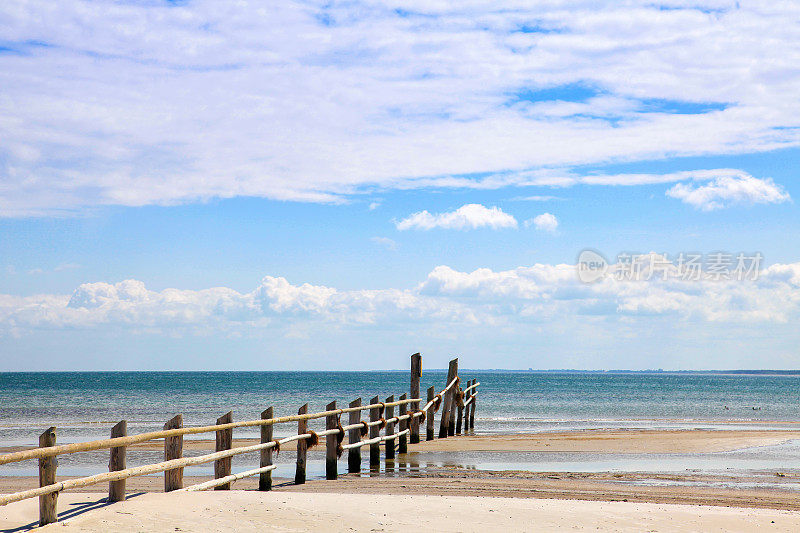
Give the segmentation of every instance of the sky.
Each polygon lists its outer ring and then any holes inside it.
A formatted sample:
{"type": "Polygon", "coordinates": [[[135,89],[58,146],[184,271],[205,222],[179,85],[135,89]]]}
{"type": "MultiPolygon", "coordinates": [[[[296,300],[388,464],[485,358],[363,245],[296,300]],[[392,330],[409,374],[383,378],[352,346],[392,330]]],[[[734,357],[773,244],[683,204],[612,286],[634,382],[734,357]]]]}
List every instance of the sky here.
{"type": "Polygon", "coordinates": [[[0,370],[334,370],[407,368],[409,354],[422,351],[425,368],[443,368],[454,355],[465,368],[683,369],[800,368],[800,226],[798,168],[800,146],[800,4],[780,1],[570,1],[280,2],[10,0],[0,3],[0,370]],[[687,270],[692,256],[700,274],[687,270]],[[587,282],[585,266],[598,275],[587,282]]]}

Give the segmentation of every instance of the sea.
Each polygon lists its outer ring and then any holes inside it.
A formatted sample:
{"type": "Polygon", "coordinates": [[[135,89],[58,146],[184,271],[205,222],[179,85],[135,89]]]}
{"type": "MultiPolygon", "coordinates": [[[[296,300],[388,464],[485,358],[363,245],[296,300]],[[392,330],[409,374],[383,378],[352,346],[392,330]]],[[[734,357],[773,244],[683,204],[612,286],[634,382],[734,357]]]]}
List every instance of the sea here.
{"type": "MultiPolygon", "coordinates": [[[[382,399],[410,392],[408,371],[324,372],[34,372],[0,373],[0,449],[36,445],[40,433],[50,426],[56,426],[59,444],[107,438],[114,423],[126,419],[129,434],[159,430],[173,415],[182,414],[185,426],[210,425],[230,410],[235,420],[257,419],[265,408],[272,406],[276,416],[295,414],[301,405],[309,403],[309,412],[320,411],[333,399],[340,407],[359,397],[366,403],[375,395],[382,399]]],[[[800,374],[743,373],[519,372],[460,370],[462,380],[477,378],[479,382],[474,433],[499,434],[594,429],[670,428],[679,429],[800,429],[800,374]]],[[[751,472],[794,471],[800,464],[800,442],[791,441],[782,445],[710,454],[598,454],[562,453],[430,454],[418,458],[418,467],[450,465],[498,470],[565,471],[687,471],[735,474],[751,472]]],[[[59,474],[88,475],[101,472],[107,467],[107,452],[91,452],[60,457],[59,474]]],[[[446,384],[446,371],[424,371],[420,382],[423,398],[429,385],[440,391],[446,384]]],[[[36,475],[35,461],[0,466],[0,476],[36,475]]],[[[158,451],[129,451],[129,466],[162,460],[158,451]]],[[[252,468],[256,456],[234,458],[234,470],[252,468]]],[[[236,428],[233,438],[257,438],[259,428],[236,428]]],[[[296,433],[296,423],[275,426],[276,438],[296,433]]],[[[187,475],[208,473],[214,466],[187,468],[187,475]]],[[[321,460],[309,475],[323,475],[321,460]]],[[[311,422],[311,429],[323,429],[324,420],[311,422]]],[[[185,437],[189,439],[214,439],[213,434],[185,437]]],[[[290,475],[290,457],[283,468],[290,475]]]]}

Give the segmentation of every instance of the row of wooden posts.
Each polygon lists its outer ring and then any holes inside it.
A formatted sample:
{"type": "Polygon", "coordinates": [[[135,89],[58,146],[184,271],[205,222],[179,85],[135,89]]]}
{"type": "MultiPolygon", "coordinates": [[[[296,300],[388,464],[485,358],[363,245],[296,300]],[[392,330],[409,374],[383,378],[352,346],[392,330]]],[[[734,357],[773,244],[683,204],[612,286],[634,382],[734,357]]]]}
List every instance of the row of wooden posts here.
{"type": "MultiPolygon", "coordinates": [[[[419,410],[419,401],[397,405],[399,422],[385,422],[394,418],[394,407],[395,398],[392,394],[382,402],[377,395],[369,403],[376,406],[369,409],[369,424],[362,425],[362,399],[358,398],[349,404],[349,425],[361,426],[348,430],[348,473],[360,473],[362,467],[361,446],[364,429],[368,428],[369,463],[371,471],[380,468],[380,444],[384,444],[385,461],[393,460],[396,452],[402,454],[408,453],[408,443],[415,444],[420,443],[420,417],[405,418],[409,409],[413,412],[419,410]],[[382,425],[388,439],[379,439],[382,425]],[[400,431],[394,439],[396,423],[400,431]]],[[[439,438],[457,435],[474,428],[476,396],[476,379],[466,383],[466,392],[460,397],[460,389],[442,399],[444,407],[440,420],[439,438]]],[[[338,460],[342,452],[340,445],[344,435],[335,433],[326,434],[326,480],[338,479],[338,460]]],[[[307,450],[313,446],[305,439],[298,439],[296,452],[295,484],[303,484],[306,480],[307,450]]],[[[426,414],[425,440],[429,441],[435,438],[434,414],[439,407],[435,401],[436,393],[434,385],[427,388],[427,404],[431,406],[426,414]]],[[[421,354],[414,354],[411,359],[410,393],[412,398],[420,398],[421,354]]],[[[165,492],[183,489],[183,468],[165,471],[165,492]]],[[[182,455],[182,436],[165,438],[165,460],[180,459],[182,455]]],[[[216,431],[216,453],[232,448],[232,428],[216,431]]],[[[231,477],[231,457],[215,460],[214,468],[215,480],[231,477]]],[[[113,469],[125,469],[124,448],[113,448],[111,463],[116,463],[113,469]]],[[[121,480],[116,488],[110,487],[109,501],[119,501],[125,497],[125,481],[121,480]]],[[[272,471],[259,474],[259,490],[266,491],[272,488],[272,471]]],[[[272,466],[274,447],[261,450],[260,467],[272,466]]],[[[326,415],[326,431],[335,430],[342,425],[338,414],[326,415]]],[[[273,425],[261,425],[261,444],[273,441],[273,425]]],[[[447,378],[447,384],[458,378],[458,358],[450,362],[447,378]]],[[[164,430],[182,428],[182,415],[178,415],[165,424],[164,430]]],[[[297,435],[309,434],[308,418],[298,420],[297,435]]],[[[216,420],[217,425],[233,423],[233,413],[229,412],[216,420]]],[[[275,413],[272,406],[260,413],[262,420],[272,419],[275,413]]],[[[337,402],[333,401],[324,407],[327,412],[337,412],[337,402]]],[[[230,482],[213,486],[214,490],[229,490],[230,482]]],[[[297,415],[308,415],[307,403],[299,408],[297,415]]],[[[398,402],[407,402],[406,393],[398,397],[398,402]]],[[[124,436],[123,420],[120,431],[112,436],[124,436]]]]}
{"type": "Polygon", "coordinates": [[[369,462],[371,471],[380,467],[380,443],[384,443],[385,460],[393,460],[396,452],[407,453],[409,444],[420,443],[420,422],[425,421],[425,440],[434,440],[434,413],[442,407],[438,438],[445,438],[474,428],[478,381],[470,379],[462,389],[458,375],[458,358],[449,363],[446,387],[437,394],[433,386],[427,389],[427,404],[420,410],[421,355],[415,353],[411,358],[410,400],[404,392],[396,401],[393,394],[382,403],[377,395],[363,408],[359,398],[350,403],[348,408],[338,409],[335,401],[328,404],[325,412],[308,414],[308,403],[299,408],[297,415],[274,418],[273,408],[269,407],[261,413],[261,419],[234,423],[232,411],[217,419],[215,426],[183,428],[182,415],[177,415],[165,424],[163,431],[127,436],[127,421],[121,421],[111,429],[111,439],[63,445],[56,445],[56,428],[50,428],[39,437],[39,448],[0,455],[0,465],[38,457],[40,487],[0,497],[0,505],[32,497],[39,497],[40,525],[57,521],[56,503],[60,490],[87,486],[104,481],[109,481],[109,503],[125,500],[127,477],[164,472],[164,491],[186,490],[229,489],[233,480],[259,475],[259,490],[266,491],[272,489],[273,452],[278,452],[281,444],[297,441],[295,484],[306,482],[307,451],[324,436],[326,448],[326,479],[338,478],[338,458],[347,450],[348,472],[356,473],[361,471],[361,446],[369,446],[369,462]],[[110,449],[109,473],[56,482],[57,455],[62,454],[104,449],[110,449]],[[164,438],[164,462],[132,468],[126,468],[126,450],[129,445],[159,439],[164,438]],[[187,434],[207,433],[212,431],[216,433],[216,452],[199,457],[183,458],[183,437],[187,434]],[[185,466],[207,463],[214,460],[214,480],[183,488],[183,470],[185,466]],[[231,456],[254,451],[260,451],[260,468],[236,474],[231,473],[231,456]],[[233,428],[260,426],[260,444],[233,448],[233,428]],[[298,421],[297,434],[280,440],[273,439],[273,424],[298,421]],[[325,430],[318,433],[308,429],[308,420],[325,417],[325,430]],[[341,415],[349,413],[348,426],[341,426],[341,415]],[[361,421],[361,411],[369,409],[369,421],[361,421]],[[382,428],[386,428],[384,436],[379,435],[382,428]],[[349,443],[343,444],[345,433],[349,443]]]}

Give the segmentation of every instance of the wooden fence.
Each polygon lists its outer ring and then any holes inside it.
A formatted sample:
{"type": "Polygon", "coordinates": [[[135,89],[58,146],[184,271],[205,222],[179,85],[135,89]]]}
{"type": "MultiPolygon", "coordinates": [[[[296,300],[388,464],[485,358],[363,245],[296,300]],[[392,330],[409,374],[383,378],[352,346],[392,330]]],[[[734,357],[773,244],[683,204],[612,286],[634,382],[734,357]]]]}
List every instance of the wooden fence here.
{"type": "Polygon", "coordinates": [[[376,395],[367,406],[357,399],[344,408],[338,408],[335,401],[328,404],[325,411],[308,414],[308,404],[301,406],[297,415],[274,417],[272,406],[263,411],[260,419],[234,422],[231,411],[220,417],[214,426],[183,427],[182,415],[177,415],[166,423],[163,430],[127,436],[127,423],[123,420],[111,428],[111,438],[107,439],[61,445],[56,445],[56,427],[49,428],[39,438],[39,447],[0,455],[0,465],[38,458],[40,487],[0,496],[0,506],[30,498],[39,497],[40,526],[57,521],[57,500],[59,492],[109,482],[108,502],[125,500],[125,480],[132,477],[164,472],[164,491],[228,490],[232,481],[259,475],[259,490],[266,491],[272,488],[273,454],[280,450],[281,445],[297,441],[295,484],[306,482],[307,450],[325,441],[326,453],[326,479],[336,479],[338,475],[338,459],[347,451],[348,472],[361,472],[361,447],[368,446],[370,469],[379,468],[382,443],[386,460],[393,460],[396,448],[400,454],[407,452],[409,443],[420,443],[420,425],[426,423],[426,440],[434,440],[434,414],[441,408],[439,438],[445,438],[473,428],[479,383],[473,378],[462,389],[458,371],[458,358],[450,361],[445,388],[436,393],[434,387],[427,389],[427,403],[420,409],[421,355],[415,353],[411,358],[410,398],[404,393],[396,401],[393,395],[381,402],[376,395]],[[56,482],[57,455],[110,449],[109,472],[56,482]],[[164,441],[164,461],[131,468],[126,468],[126,448],[131,445],[160,439],[164,441]],[[216,433],[216,452],[195,457],[182,457],[183,435],[216,433]],[[213,462],[215,479],[183,488],[183,471],[185,467],[213,462]],[[233,428],[260,427],[260,444],[233,448],[233,428]],[[260,467],[235,474],[230,473],[232,456],[254,452],[260,453],[260,467]],[[273,438],[273,427],[277,424],[297,422],[297,434],[279,440],[273,438]],[[325,418],[325,431],[316,432],[308,429],[308,420],[325,418]],[[340,417],[348,413],[348,425],[342,425],[340,417]],[[360,419],[363,411],[368,411],[369,421],[360,419]]]}

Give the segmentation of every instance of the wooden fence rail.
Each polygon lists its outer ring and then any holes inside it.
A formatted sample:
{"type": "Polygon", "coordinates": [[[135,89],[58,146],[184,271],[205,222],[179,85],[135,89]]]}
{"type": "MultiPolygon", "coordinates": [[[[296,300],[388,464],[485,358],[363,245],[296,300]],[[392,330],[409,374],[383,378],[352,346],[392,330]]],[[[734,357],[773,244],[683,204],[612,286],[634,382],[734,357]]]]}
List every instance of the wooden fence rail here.
{"type": "Polygon", "coordinates": [[[0,496],[0,506],[35,497],[40,499],[40,526],[57,521],[56,502],[61,491],[109,482],[108,503],[125,500],[125,480],[132,477],[164,472],[165,491],[225,490],[233,481],[259,475],[259,491],[272,490],[272,471],[276,469],[271,456],[284,444],[297,441],[295,484],[300,484],[306,481],[307,449],[324,441],[326,449],[326,479],[336,479],[338,475],[338,460],[344,451],[348,451],[348,472],[361,472],[361,447],[369,446],[370,469],[380,468],[380,445],[384,444],[384,458],[388,461],[394,460],[396,447],[399,454],[407,453],[408,443],[415,444],[420,441],[420,425],[426,420],[426,440],[433,440],[434,414],[441,407],[440,439],[459,432],[473,428],[478,381],[467,381],[467,388],[461,390],[457,358],[450,362],[446,385],[440,392],[434,393],[435,387],[428,388],[427,403],[420,409],[421,355],[415,353],[411,359],[410,399],[404,394],[395,402],[393,394],[382,403],[376,395],[368,405],[361,405],[360,397],[347,407],[337,409],[335,401],[328,404],[325,411],[308,414],[308,404],[303,405],[296,415],[274,417],[272,406],[261,412],[261,419],[234,422],[232,411],[223,415],[211,426],[183,427],[182,415],[178,415],[166,423],[163,430],[127,436],[127,424],[124,420],[113,426],[110,439],[56,445],[56,427],[51,427],[40,436],[38,448],[0,455],[0,465],[34,459],[39,461],[40,487],[0,496]],[[110,449],[109,472],[56,482],[57,455],[110,449]],[[164,439],[164,461],[126,469],[126,449],[129,445],[164,439]],[[194,457],[182,457],[183,435],[216,433],[216,452],[194,457]],[[213,462],[215,479],[183,488],[183,468],[213,462]],[[261,443],[233,448],[233,428],[260,427],[261,443]],[[231,474],[231,457],[252,452],[260,452],[259,468],[231,474]],[[298,433],[279,440],[273,439],[273,425],[298,422],[298,433]],[[318,432],[308,430],[308,420],[325,418],[325,430],[318,432]],[[341,415],[349,413],[349,425],[341,425],[341,415]],[[360,419],[363,411],[369,412],[369,421],[360,419]],[[347,435],[349,443],[341,444],[347,435]]]}

